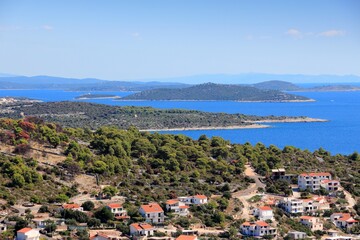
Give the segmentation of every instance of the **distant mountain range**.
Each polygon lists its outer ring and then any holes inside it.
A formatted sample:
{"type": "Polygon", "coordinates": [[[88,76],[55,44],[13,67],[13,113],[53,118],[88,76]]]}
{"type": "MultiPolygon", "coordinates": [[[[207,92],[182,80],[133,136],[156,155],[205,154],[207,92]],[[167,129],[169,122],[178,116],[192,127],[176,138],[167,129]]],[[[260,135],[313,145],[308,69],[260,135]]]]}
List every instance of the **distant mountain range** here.
{"type": "Polygon", "coordinates": [[[200,100],[205,101],[209,100],[226,101],[272,101],[276,102],[299,101],[310,101],[311,99],[301,96],[285,93],[277,90],[261,89],[255,87],[243,85],[205,83],[205,84],[196,85],[189,87],[178,89],[167,89],[165,88],[148,90],[133,94],[122,98],[124,100],[200,100]]]}
{"type": "Polygon", "coordinates": [[[190,86],[182,83],[166,82],[150,82],[128,81],[110,81],[90,78],[82,79],[68,78],[45,76],[36,76],[32,77],[20,76],[14,77],[0,77],[0,89],[53,89],[73,91],[140,91],[149,89],[160,88],[176,88],[190,86]]]}

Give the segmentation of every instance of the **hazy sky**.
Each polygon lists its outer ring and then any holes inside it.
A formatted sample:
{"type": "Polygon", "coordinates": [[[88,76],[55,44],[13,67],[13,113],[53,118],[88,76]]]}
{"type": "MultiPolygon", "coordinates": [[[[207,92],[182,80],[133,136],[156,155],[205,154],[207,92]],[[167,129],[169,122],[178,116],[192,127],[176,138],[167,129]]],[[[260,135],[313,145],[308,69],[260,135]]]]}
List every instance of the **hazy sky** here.
{"type": "Polygon", "coordinates": [[[24,75],[48,75],[70,77],[93,77],[105,79],[135,79],[221,73],[232,74],[254,72],[316,74],[353,74],[360,75],[360,0],[303,0],[299,1],[241,0],[114,0],[63,0],[59,1],[45,0],[22,1],[16,0],[0,0],[0,72],[24,75]]]}

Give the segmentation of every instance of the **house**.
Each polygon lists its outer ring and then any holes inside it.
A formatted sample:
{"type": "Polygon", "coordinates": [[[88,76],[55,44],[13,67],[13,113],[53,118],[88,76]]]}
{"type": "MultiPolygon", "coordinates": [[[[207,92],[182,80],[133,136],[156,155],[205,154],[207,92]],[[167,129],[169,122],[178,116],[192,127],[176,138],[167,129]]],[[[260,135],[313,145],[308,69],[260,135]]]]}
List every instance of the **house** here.
{"type": "Polygon", "coordinates": [[[326,172],[320,172],[316,173],[312,172],[313,173],[303,173],[298,176],[298,185],[300,190],[304,190],[308,189],[312,192],[319,190],[320,190],[322,180],[331,180],[332,178],[330,173],[326,172]]]}
{"type": "Polygon", "coordinates": [[[325,188],[328,192],[331,192],[338,191],[340,186],[340,182],[337,180],[333,180],[325,179],[320,182],[321,187],[325,188]]]}
{"type": "Polygon", "coordinates": [[[142,215],[146,220],[146,222],[155,224],[164,222],[164,212],[163,210],[158,203],[151,203],[147,205],[141,205],[141,206],[139,210],[140,215],[142,215]]]}
{"type": "Polygon", "coordinates": [[[279,206],[287,212],[291,214],[301,214],[304,212],[303,207],[303,201],[300,199],[289,198],[285,198],[280,201],[279,206]]]}
{"type": "Polygon", "coordinates": [[[260,207],[255,209],[254,212],[254,216],[258,217],[258,219],[263,220],[273,219],[273,212],[272,208],[271,208],[268,206],[262,206],[260,207]]]}
{"type": "Polygon", "coordinates": [[[185,206],[187,205],[185,203],[180,201],[176,199],[173,199],[166,201],[166,209],[167,211],[171,211],[175,213],[176,214],[183,216],[187,216],[189,212],[189,206],[185,206]]]}
{"type": "Polygon", "coordinates": [[[208,202],[208,198],[204,195],[193,195],[195,196],[183,197],[179,197],[178,200],[188,205],[197,205],[206,204],[208,202]]]}
{"type": "Polygon", "coordinates": [[[38,240],[40,239],[40,235],[39,230],[30,228],[24,228],[17,231],[16,240],[38,240]]]}
{"type": "Polygon", "coordinates": [[[130,235],[133,236],[150,236],[154,235],[154,232],[155,228],[151,225],[147,223],[134,223],[130,225],[130,235]]]}
{"type": "Polygon", "coordinates": [[[304,199],[302,200],[303,204],[303,211],[306,212],[314,212],[318,210],[319,210],[320,206],[319,202],[316,201],[312,199],[304,199]]]}
{"type": "Polygon", "coordinates": [[[331,230],[329,232],[328,230],[328,235],[326,236],[324,236],[324,240],[351,240],[354,239],[350,236],[346,236],[340,235],[339,234],[337,231],[331,230]]]}
{"type": "Polygon", "coordinates": [[[113,214],[116,219],[121,220],[121,219],[125,220],[131,218],[127,215],[127,211],[126,210],[121,204],[117,203],[111,203],[106,206],[113,214]]]}
{"type": "Polygon", "coordinates": [[[75,211],[83,211],[83,207],[82,207],[78,204],[66,204],[62,205],[63,210],[64,209],[67,209],[75,211]]]}
{"type": "MultiPolygon", "coordinates": [[[[118,231],[114,230],[104,230],[98,231],[98,230],[95,232],[90,231],[90,240],[110,240],[108,239],[115,240],[120,240],[125,238],[121,236],[122,233],[118,231]]],[[[128,239],[127,237],[126,239],[128,239]]]]}
{"type": "Polygon", "coordinates": [[[177,240],[198,240],[198,237],[194,235],[181,235],[177,238],[175,239],[177,240]]]}
{"type": "Polygon", "coordinates": [[[290,182],[294,179],[296,179],[297,175],[295,174],[286,174],[286,172],[284,168],[280,168],[276,169],[273,169],[271,170],[272,172],[271,178],[275,180],[284,180],[288,182],[290,182]]]}
{"type": "Polygon", "coordinates": [[[240,230],[243,235],[248,236],[257,236],[274,235],[272,236],[276,235],[276,229],[271,227],[270,226],[269,224],[263,221],[257,221],[255,222],[244,222],[241,226],[240,230]]]}
{"type": "Polygon", "coordinates": [[[348,230],[354,226],[354,225],[358,224],[358,221],[353,218],[349,213],[333,213],[330,217],[331,221],[339,228],[342,228],[348,230]]]}
{"type": "Polygon", "coordinates": [[[316,217],[306,216],[301,216],[300,219],[300,223],[308,227],[311,231],[322,230],[323,230],[323,225],[320,221],[320,219],[316,217]]]}
{"type": "Polygon", "coordinates": [[[307,234],[304,232],[294,231],[290,231],[287,236],[291,239],[305,239],[307,238],[307,234]]]}

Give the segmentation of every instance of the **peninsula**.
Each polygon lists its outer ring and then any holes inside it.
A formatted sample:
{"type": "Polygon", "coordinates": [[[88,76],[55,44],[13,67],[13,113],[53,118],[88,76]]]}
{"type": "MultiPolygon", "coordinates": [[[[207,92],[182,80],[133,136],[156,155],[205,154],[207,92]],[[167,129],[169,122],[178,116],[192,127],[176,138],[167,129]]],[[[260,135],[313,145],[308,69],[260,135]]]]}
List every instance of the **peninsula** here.
{"type": "Polygon", "coordinates": [[[4,104],[0,106],[0,117],[21,118],[25,116],[36,116],[50,122],[56,122],[68,127],[87,127],[91,129],[97,129],[101,126],[110,125],[125,129],[134,126],[141,130],[182,130],[187,129],[191,130],[202,129],[212,129],[257,128],[267,127],[257,122],[265,122],[269,121],[276,122],[302,122],[321,121],[317,119],[308,118],[303,116],[299,117],[275,116],[258,116],[239,114],[213,113],[192,110],[172,109],[158,109],[150,107],[114,106],[84,102],[35,102],[31,103],[11,105],[4,104]],[[3,112],[4,108],[7,112],[3,112]]]}

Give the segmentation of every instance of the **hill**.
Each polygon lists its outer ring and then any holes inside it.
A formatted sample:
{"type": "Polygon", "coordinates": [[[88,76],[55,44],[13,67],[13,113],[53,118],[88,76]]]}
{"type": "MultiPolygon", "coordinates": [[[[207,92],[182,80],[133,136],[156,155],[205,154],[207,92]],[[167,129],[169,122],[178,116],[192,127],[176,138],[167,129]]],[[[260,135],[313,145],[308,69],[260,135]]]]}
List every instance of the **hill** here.
{"type": "Polygon", "coordinates": [[[177,89],[157,89],[149,90],[127,96],[121,99],[128,100],[197,100],[240,101],[268,101],[272,102],[303,101],[308,101],[311,99],[304,97],[285,93],[275,90],[264,90],[248,86],[207,83],[206,83],[185,88],[177,89]]]}
{"type": "Polygon", "coordinates": [[[300,87],[292,83],[284,81],[277,80],[273,80],[271,81],[267,81],[254,84],[250,85],[252,86],[261,89],[277,90],[282,91],[295,91],[301,89],[300,87]]]}
{"type": "Polygon", "coordinates": [[[91,78],[82,79],[70,78],[55,77],[49,76],[36,76],[32,77],[20,76],[14,77],[0,77],[0,81],[1,89],[53,89],[73,91],[140,91],[144,90],[157,88],[161,87],[172,88],[184,87],[189,85],[179,83],[169,82],[158,82],[154,81],[150,82],[128,81],[110,81],[91,78]]]}
{"type": "Polygon", "coordinates": [[[148,107],[127,107],[113,106],[83,102],[35,102],[31,103],[27,102],[12,102],[0,105],[0,117],[22,118],[24,116],[33,116],[40,117],[49,122],[56,122],[68,127],[81,127],[86,126],[92,129],[98,129],[100,126],[109,125],[117,126],[124,129],[134,126],[140,129],[164,129],[225,128],[232,127],[230,128],[255,127],[260,127],[255,121],[265,121],[269,120],[276,121],[318,121],[315,119],[310,119],[303,117],[270,116],[266,117],[253,116],[237,114],[214,113],[189,110],[171,109],[165,110],[148,107]]]}

